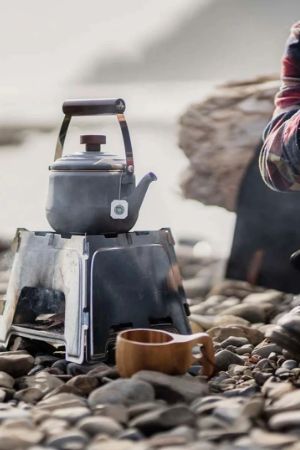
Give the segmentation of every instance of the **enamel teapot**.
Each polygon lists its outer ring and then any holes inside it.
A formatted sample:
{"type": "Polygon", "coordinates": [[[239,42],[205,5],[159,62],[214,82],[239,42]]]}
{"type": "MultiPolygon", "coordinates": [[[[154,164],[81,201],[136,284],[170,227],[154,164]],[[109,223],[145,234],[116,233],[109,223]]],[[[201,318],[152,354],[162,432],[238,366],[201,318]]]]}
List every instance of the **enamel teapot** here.
{"type": "Polygon", "coordinates": [[[68,100],[63,103],[63,111],[65,115],[60,131],[57,143],[54,162],[49,166],[50,174],[46,213],[49,224],[57,233],[77,233],[94,234],[127,232],[133,227],[137,220],[140,208],[150,183],[156,180],[156,176],[151,172],[144,176],[136,187],[133,156],[129,132],[124,115],[125,103],[122,99],[95,99],[93,100],[68,100]],[[72,116],[91,116],[93,115],[116,115],[121,129],[125,150],[125,161],[116,155],[102,152],[100,147],[106,143],[106,135],[81,135],[81,144],[85,145],[85,150],[62,156],[65,138],[72,116]]]}

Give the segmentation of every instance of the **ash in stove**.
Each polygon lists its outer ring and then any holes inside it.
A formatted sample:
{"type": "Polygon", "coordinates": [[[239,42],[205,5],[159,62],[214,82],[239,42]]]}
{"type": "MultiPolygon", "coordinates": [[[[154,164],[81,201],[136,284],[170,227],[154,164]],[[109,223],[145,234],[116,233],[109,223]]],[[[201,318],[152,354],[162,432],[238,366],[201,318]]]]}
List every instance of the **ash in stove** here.
{"type": "Polygon", "coordinates": [[[16,324],[42,330],[50,330],[57,332],[63,333],[64,329],[65,301],[64,293],[58,290],[39,287],[24,287],[21,292],[14,317],[13,323],[16,324]]]}

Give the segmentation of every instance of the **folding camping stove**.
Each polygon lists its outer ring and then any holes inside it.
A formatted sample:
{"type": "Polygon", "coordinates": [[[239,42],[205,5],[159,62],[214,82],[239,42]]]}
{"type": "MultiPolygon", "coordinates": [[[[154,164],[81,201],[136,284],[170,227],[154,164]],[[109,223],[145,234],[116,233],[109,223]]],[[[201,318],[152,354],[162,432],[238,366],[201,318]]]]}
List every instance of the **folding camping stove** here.
{"type": "Polygon", "coordinates": [[[11,336],[15,335],[65,345],[66,360],[78,363],[108,358],[113,354],[116,335],[119,330],[133,327],[158,328],[165,329],[183,334],[190,334],[190,329],[187,319],[188,309],[174,251],[174,243],[170,230],[166,228],[156,231],[131,232],[111,235],[62,235],[52,232],[35,232],[22,229],[18,229],[15,240],[15,254],[3,311],[0,317],[0,344],[6,348],[11,336]]]}

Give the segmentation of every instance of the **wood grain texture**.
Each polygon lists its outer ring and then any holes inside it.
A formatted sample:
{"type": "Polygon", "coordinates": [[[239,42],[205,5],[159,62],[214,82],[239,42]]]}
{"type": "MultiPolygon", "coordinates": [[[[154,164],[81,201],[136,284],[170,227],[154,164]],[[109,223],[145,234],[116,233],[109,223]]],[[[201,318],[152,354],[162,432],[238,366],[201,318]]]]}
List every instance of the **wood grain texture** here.
{"type": "Polygon", "coordinates": [[[123,331],[118,334],[116,345],[116,362],[119,373],[123,377],[128,377],[141,370],[150,370],[162,372],[167,374],[176,375],[184,374],[195,361],[199,362],[202,366],[202,375],[211,376],[214,371],[215,358],[212,340],[207,333],[197,333],[190,335],[181,335],[159,330],[149,329],[132,329],[123,331]],[[194,356],[192,352],[193,347],[198,344],[201,348],[201,357],[194,356]]]}

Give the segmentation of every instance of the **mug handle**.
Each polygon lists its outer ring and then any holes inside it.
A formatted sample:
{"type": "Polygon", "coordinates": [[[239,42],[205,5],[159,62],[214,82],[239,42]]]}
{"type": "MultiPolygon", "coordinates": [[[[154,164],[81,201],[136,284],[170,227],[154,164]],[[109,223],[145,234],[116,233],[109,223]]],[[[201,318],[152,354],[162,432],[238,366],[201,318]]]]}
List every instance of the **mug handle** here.
{"type": "Polygon", "coordinates": [[[201,363],[202,367],[201,375],[204,375],[210,378],[213,374],[215,369],[215,355],[212,338],[208,334],[204,333],[200,333],[193,341],[194,343],[199,345],[201,349],[201,356],[193,356],[193,362],[197,362],[201,363]]]}

